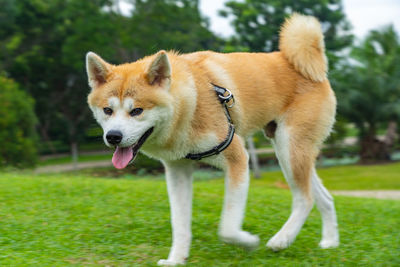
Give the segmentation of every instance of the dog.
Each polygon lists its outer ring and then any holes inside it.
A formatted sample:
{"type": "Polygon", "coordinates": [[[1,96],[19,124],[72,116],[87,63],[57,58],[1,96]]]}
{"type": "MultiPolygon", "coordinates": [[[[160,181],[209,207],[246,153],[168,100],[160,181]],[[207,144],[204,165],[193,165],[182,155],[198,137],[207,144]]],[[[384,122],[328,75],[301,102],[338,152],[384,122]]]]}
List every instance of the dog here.
{"type": "Polygon", "coordinates": [[[315,202],[322,216],[323,223],[321,248],[330,248],[338,246],[339,238],[336,214],[333,199],[320,180],[315,169],[315,161],[322,143],[329,134],[335,121],[336,99],[327,77],[327,62],[321,25],[316,18],[295,13],[281,26],[279,51],[270,53],[220,53],[205,51],[184,54],[162,51],[134,62],[120,65],[111,65],[93,52],[89,52],[86,57],[87,74],[91,91],[88,97],[88,103],[97,121],[103,129],[105,144],[116,149],[111,160],[116,168],[124,168],[133,161],[139,149],[147,155],[163,162],[166,170],[166,179],[170,204],[173,241],[168,258],[159,261],[158,265],[171,265],[184,264],[189,255],[191,239],[192,173],[196,160],[221,168],[226,173],[225,194],[222,215],[218,233],[222,241],[251,248],[258,247],[259,237],[243,230],[242,226],[249,184],[248,155],[245,148],[244,138],[261,129],[272,141],[279,163],[293,195],[292,209],[290,217],[280,230],[268,242],[266,246],[275,251],[287,248],[296,238],[315,202]]]}

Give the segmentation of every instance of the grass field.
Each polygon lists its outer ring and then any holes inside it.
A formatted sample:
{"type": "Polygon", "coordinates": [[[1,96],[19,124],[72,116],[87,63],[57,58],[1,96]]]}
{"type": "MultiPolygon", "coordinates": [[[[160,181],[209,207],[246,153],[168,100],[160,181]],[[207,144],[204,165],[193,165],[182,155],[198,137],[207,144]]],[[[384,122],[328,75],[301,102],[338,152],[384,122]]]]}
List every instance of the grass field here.
{"type": "MultiPolygon", "coordinates": [[[[36,175],[10,172],[0,174],[0,266],[155,266],[156,260],[167,257],[171,240],[168,203],[165,182],[161,179],[128,176],[124,179],[96,178],[77,174],[55,175],[36,175]]],[[[223,179],[198,180],[194,183],[193,242],[188,266],[400,266],[400,201],[361,199],[346,197],[335,197],[342,243],[338,249],[322,250],[317,247],[321,233],[321,224],[318,212],[314,209],[294,244],[287,250],[275,253],[264,248],[265,243],[285,222],[290,212],[290,194],[288,190],[275,188],[274,184],[281,179],[277,172],[264,174],[269,179],[252,180],[244,228],[261,236],[262,243],[257,250],[249,252],[237,247],[221,243],[216,235],[223,194],[223,179]]],[[[387,188],[391,184],[399,189],[400,172],[394,173],[399,170],[400,164],[380,166],[328,168],[320,171],[329,188],[342,189],[353,188],[358,181],[364,189],[387,188]],[[378,180],[370,188],[366,187],[372,180],[378,180]],[[356,180],[351,182],[350,175],[356,180]]]]}
{"type": "MultiPolygon", "coordinates": [[[[371,165],[367,166],[359,165],[343,166],[337,167],[321,168],[317,171],[319,175],[328,189],[335,190],[392,190],[400,190],[400,162],[394,163],[379,165],[371,165]]],[[[265,180],[273,185],[277,183],[284,184],[284,177],[280,171],[275,171],[273,172],[266,172],[262,174],[261,180],[265,180]]],[[[399,215],[400,217],[400,210],[399,215]]]]}

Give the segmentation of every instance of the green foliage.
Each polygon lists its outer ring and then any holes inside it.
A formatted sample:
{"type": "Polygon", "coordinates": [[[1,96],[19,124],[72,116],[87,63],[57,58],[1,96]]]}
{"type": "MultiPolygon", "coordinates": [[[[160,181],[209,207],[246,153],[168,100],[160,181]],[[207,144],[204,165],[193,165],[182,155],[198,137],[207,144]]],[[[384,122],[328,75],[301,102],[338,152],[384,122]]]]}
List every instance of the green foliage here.
{"type": "Polygon", "coordinates": [[[0,139],[2,143],[0,150],[0,166],[11,165],[18,167],[24,167],[33,165],[36,161],[37,156],[36,145],[36,134],[34,128],[36,121],[36,117],[33,109],[34,103],[32,98],[26,93],[19,89],[18,85],[10,79],[0,76],[0,132],[0,139]]]}
{"type": "Polygon", "coordinates": [[[46,141],[53,138],[65,141],[74,140],[79,140],[88,124],[88,119],[90,115],[86,102],[86,97],[88,90],[84,64],[84,55],[88,50],[101,47],[100,52],[110,56],[110,45],[109,38],[113,39],[112,28],[103,9],[113,3],[107,0],[87,1],[81,1],[73,0],[69,1],[57,0],[52,1],[40,0],[33,1],[23,0],[17,1],[7,1],[11,11],[7,14],[10,19],[14,17],[13,31],[0,35],[0,44],[6,48],[0,51],[0,58],[4,64],[3,68],[11,77],[17,81],[34,97],[36,102],[35,111],[39,118],[40,133],[46,141]]]}
{"type": "MultiPolygon", "coordinates": [[[[99,179],[78,175],[63,175],[33,176],[30,174],[1,174],[0,179],[0,239],[1,249],[0,266],[154,266],[159,259],[167,257],[171,240],[170,216],[165,182],[161,180],[147,179],[99,179]]],[[[194,182],[193,241],[188,266],[367,266],[398,266],[400,263],[398,255],[400,234],[398,230],[399,216],[394,216],[400,210],[400,202],[346,197],[335,197],[335,205],[337,209],[341,241],[339,248],[324,250],[317,247],[321,236],[321,219],[316,209],[313,210],[298,237],[291,247],[281,252],[273,252],[266,249],[264,244],[278,231],[290,214],[291,197],[288,190],[272,188],[266,179],[252,180],[244,228],[260,236],[262,242],[256,250],[250,252],[235,246],[224,244],[218,239],[217,232],[223,198],[224,184],[222,179],[194,182]]],[[[340,179],[341,171],[336,177],[340,179]]]]}
{"type": "Polygon", "coordinates": [[[343,117],[339,116],[337,116],[336,121],[333,128],[332,132],[326,141],[326,143],[330,144],[332,145],[337,144],[343,140],[347,135],[348,137],[347,131],[348,133],[348,123],[343,117]]]}
{"type": "Polygon", "coordinates": [[[339,112],[350,121],[355,123],[359,129],[361,136],[368,135],[370,131],[374,131],[386,124],[389,120],[400,118],[400,40],[392,25],[380,30],[371,31],[362,44],[354,48],[352,52],[352,56],[356,63],[344,65],[340,72],[334,73],[335,79],[338,81],[335,87],[341,100],[339,103],[339,112]]]}
{"type": "Polygon", "coordinates": [[[377,141],[376,137],[379,129],[385,129],[389,121],[395,121],[400,119],[400,39],[392,25],[381,29],[371,31],[359,46],[354,47],[352,51],[352,61],[347,61],[341,62],[342,66],[340,71],[334,71],[332,74],[335,88],[339,99],[338,112],[350,122],[352,122],[358,128],[361,141],[361,149],[360,154],[362,160],[387,160],[388,148],[384,143],[377,141]]]}
{"type": "Polygon", "coordinates": [[[200,14],[198,0],[132,0],[134,7],[131,17],[128,19],[126,36],[123,45],[126,51],[131,52],[134,57],[141,57],[155,52],[162,49],[169,50],[176,50],[180,52],[191,52],[199,50],[218,49],[220,41],[209,29],[209,21],[200,14]]]}
{"type": "Polygon", "coordinates": [[[233,17],[233,22],[238,38],[237,42],[242,45],[249,48],[251,52],[262,51],[273,51],[278,50],[279,42],[279,31],[284,19],[294,12],[315,16],[321,21],[325,37],[326,46],[331,65],[337,61],[337,55],[334,53],[350,45],[352,41],[352,36],[349,32],[350,27],[345,17],[341,0],[302,0],[298,1],[290,0],[276,0],[272,1],[256,0],[247,0],[243,1],[227,1],[226,6],[227,10],[220,11],[221,15],[227,17],[233,17]]]}

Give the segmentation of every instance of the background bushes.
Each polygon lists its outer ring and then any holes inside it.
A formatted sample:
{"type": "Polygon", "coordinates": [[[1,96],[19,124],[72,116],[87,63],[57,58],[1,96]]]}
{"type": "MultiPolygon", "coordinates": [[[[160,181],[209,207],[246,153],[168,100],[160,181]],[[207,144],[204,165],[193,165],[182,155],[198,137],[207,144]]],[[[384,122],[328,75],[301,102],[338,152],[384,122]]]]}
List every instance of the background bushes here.
{"type": "Polygon", "coordinates": [[[32,166],[37,159],[36,136],[34,127],[37,120],[34,111],[34,101],[28,94],[20,89],[17,83],[10,79],[0,76],[0,143],[0,167],[7,165],[10,165],[20,167],[32,166]]]}

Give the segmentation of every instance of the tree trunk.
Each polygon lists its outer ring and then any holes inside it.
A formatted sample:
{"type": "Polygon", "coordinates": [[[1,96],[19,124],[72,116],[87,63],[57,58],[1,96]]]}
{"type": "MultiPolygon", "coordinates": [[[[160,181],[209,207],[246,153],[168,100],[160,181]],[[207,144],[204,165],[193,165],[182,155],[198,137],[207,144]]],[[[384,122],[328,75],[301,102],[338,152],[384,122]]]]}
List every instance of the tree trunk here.
{"type": "Polygon", "coordinates": [[[48,147],[53,155],[54,154],[57,152],[48,135],[47,131],[47,127],[46,127],[39,125],[39,127],[38,128],[42,139],[47,143],[48,147]]]}
{"type": "Polygon", "coordinates": [[[362,136],[360,144],[361,146],[360,155],[360,159],[361,163],[366,164],[388,161],[390,160],[390,151],[389,147],[384,141],[380,141],[375,135],[367,135],[363,137],[362,136]]]}
{"type": "Polygon", "coordinates": [[[397,137],[397,122],[395,121],[390,121],[388,125],[388,126],[384,140],[385,144],[389,147],[393,147],[396,141],[397,137]]]}
{"type": "Polygon", "coordinates": [[[254,176],[256,178],[260,178],[261,176],[258,162],[258,158],[256,153],[254,143],[252,137],[249,137],[247,140],[248,146],[248,150],[250,155],[250,159],[254,176]]]}
{"type": "Polygon", "coordinates": [[[73,167],[74,170],[77,170],[78,156],[78,143],[75,141],[71,141],[71,152],[73,167]]]}

